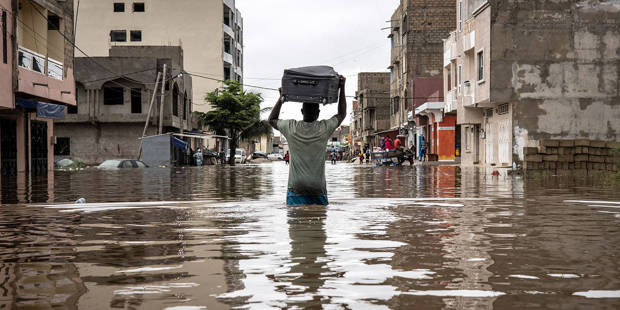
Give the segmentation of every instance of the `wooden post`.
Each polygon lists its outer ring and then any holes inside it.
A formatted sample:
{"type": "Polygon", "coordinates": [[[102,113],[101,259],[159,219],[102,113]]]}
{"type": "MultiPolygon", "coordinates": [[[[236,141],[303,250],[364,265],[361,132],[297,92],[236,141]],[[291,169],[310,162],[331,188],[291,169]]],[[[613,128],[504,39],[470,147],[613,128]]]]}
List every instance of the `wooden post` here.
{"type": "Polygon", "coordinates": [[[151,113],[152,109],[155,99],[157,90],[157,86],[159,82],[159,80],[161,76],[161,72],[158,72],[155,85],[153,90],[153,94],[150,103],[149,107],[145,124],[140,142],[140,145],[138,154],[137,159],[140,160],[142,151],[142,147],[143,139],[146,134],[146,133],[150,120],[151,113]]]}
{"type": "Polygon", "coordinates": [[[162,134],[163,132],[163,116],[164,100],[164,96],[166,81],[166,64],[164,64],[163,67],[163,75],[162,79],[161,96],[160,102],[159,117],[159,127],[158,134],[162,134]]]}

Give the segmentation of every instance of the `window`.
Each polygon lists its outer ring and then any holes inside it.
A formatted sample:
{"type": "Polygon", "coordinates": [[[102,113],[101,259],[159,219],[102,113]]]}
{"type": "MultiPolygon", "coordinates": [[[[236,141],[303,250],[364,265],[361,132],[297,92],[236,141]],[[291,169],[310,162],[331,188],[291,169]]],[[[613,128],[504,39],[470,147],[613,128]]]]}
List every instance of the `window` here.
{"type": "Polygon", "coordinates": [[[78,113],[78,109],[77,105],[73,106],[74,105],[68,105],[67,108],[67,113],[70,114],[76,114],[78,113]]]}
{"type": "Polygon", "coordinates": [[[183,119],[186,120],[187,118],[188,111],[187,107],[188,108],[187,104],[188,104],[187,94],[184,94],[183,101],[183,119]]]}
{"type": "Polygon", "coordinates": [[[8,54],[7,56],[8,51],[7,42],[7,12],[3,10],[2,13],[1,28],[2,26],[2,38],[3,58],[3,63],[7,65],[8,59],[8,54]]]}
{"type": "Polygon", "coordinates": [[[457,21],[457,28],[460,33],[462,30],[462,1],[460,1],[458,2],[457,21]]]}
{"type": "Polygon", "coordinates": [[[126,42],[127,40],[127,34],[125,30],[114,30],[110,31],[110,40],[113,42],[126,42]]]}
{"type": "Polygon", "coordinates": [[[48,15],[47,23],[48,25],[48,30],[60,30],[60,18],[56,15],[48,15]]]}
{"type": "Polygon", "coordinates": [[[449,67],[446,69],[447,79],[447,91],[450,91],[452,87],[451,74],[451,69],[449,67]]]}
{"type": "Polygon", "coordinates": [[[394,79],[394,71],[393,67],[390,67],[390,83],[393,83],[394,79]]]}
{"type": "Polygon", "coordinates": [[[498,105],[497,109],[496,110],[498,115],[503,115],[508,113],[509,111],[509,107],[508,103],[504,103],[506,104],[502,104],[498,105]]]}
{"type": "Polygon", "coordinates": [[[391,110],[392,114],[394,114],[398,113],[400,106],[400,99],[399,97],[395,97],[393,98],[392,99],[391,110]]]}
{"type": "Polygon", "coordinates": [[[130,41],[134,42],[138,42],[142,41],[142,32],[138,30],[134,30],[130,31],[130,41]]]}
{"type": "Polygon", "coordinates": [[[478,68],[478,81],[480,81],[484,80],[484,58],[483,51],[479,51],[477,54],[478,68]]]}
{"type": "Polygon", "coordinates": [[[175,84],[174,83],[172,94],[172,111],[174,116],[178,116],[178,96],[179,98],[178,86],[175,84]]]}
{"type": "Polygon", "coordinates": [[[125,10],[125,4],[123,3],[115,3],[113,4],[114,12],[124,12],[125,10]]]}
{"type": "Polygon", "coordinates": [[[142,2],[137,2],[133,3],[133,12],[145,12],[145,4],[142,2]]]}
{"type": "Polygon", "coordinates": [[[120,87],[105,87],[104,90],[104,105],[123,105],[124,103],[124,89],[120,87]]]}
{"type": "Polygon", "coordinates": [[[56,139],[56,143],[54,146],[54,155],[67,156],[71,155],[70,154],[70,138],[68,137],[57,137],[56,139]]]}
{"type": "Polygon", "coordinates": [[[131,91],[131,113],[135,113],[137,114],[142,113],[142,93],[140,88],[132,88],[131,91]]]}

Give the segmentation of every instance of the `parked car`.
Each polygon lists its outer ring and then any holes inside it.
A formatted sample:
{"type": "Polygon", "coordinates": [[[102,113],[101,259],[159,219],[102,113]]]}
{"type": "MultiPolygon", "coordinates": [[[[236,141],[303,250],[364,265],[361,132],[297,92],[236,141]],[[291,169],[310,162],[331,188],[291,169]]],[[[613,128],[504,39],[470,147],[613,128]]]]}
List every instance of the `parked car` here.
{"type": "Polygon", "coordinates": [[[143,162],[139,160],[127,159],[115,159],[111,160],[107,160],[97,166],[97,168],[102,169],[110,169],[131,168],[147,168],[148,166],[143,162]]]}
{"type": "Polygon", "coordinates": [[[283,160],[284,158],[284,156],[282,154],[278,153],[272,153],[267,156],[268,159],[273,161],[276,160],[283,160]]]}
{"type": "MultiPolygon", "coordinates": [[[[238,148],[237,150],[236,148],[235,159],[235,163],[245,163],[246,161],[246,153],[244,149],[242,149],[238,148]]],[[[228,160],[230,156],[230,149],[227,149],[226,154],[226,159],[228,162],[228,160]]]]}
{"type": "Polygon", "coordinates": [[[252,154],[252,159],[256,159],[261,158],[267,159],[268,158],[266,153],[258,151],[252,154]]]}

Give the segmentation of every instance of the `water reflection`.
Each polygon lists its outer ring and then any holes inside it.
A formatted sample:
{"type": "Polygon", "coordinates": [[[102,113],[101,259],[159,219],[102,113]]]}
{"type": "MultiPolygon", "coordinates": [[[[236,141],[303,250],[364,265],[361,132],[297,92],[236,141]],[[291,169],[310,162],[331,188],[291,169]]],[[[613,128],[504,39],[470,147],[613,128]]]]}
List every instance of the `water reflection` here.
{"type": "Polygon", "coordinates": [[[377,167],[341,164],[328,167],[327,178],[331,205],[287,208],[284,204],[288,169],[282,162],[259,165],[145,170],[57,172],[52,178],[37,179],[23,186],[3,179],[0,214],[0,308],[55,308],[200,309],[240,308],[381,309],[481,309],[616,308],[620,305],[620,266],[618,262],[620,235],[620,193],[593,178],[551,177],[528,179],[517,177],[491,177],[484,169],[448,167],[377,167]],[[85,196],[87,204],[62,204],[85,196]]]}

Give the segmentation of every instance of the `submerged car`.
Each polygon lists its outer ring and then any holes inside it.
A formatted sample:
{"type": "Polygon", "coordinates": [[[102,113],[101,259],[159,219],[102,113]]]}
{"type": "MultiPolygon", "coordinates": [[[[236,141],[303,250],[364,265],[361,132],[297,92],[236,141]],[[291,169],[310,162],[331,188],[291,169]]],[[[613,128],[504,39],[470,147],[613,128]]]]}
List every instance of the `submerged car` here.
{"type": "Polygon", "coordinates": [[[273,153],[271,154],[270,154],[266,157],[270,160],[283,160],[284,158],[285,157],[281,154],[279,153],[273,153]]]}
{"type": "Polygon", "coordinates": [[[268,158],[266,153],[258,151],[252,154],[252,159],[256,159],[261,158],[267,159],[268,158]]]}
{"type": "MultiPolygon", "coordinates": [[[[237,148],[235,154],[235,163],[240,163],[242,164],[246,162],[246,154],[244,149],[237,148]]],[[[228,162],[228,160],[230,156],[230,149],[227,149],[226,154],[226,159],[228,162]]]]}
{"type": "Polygon", "coordinates": [[[148,166],[143,162],[139,160],[129,159],[115,159],[111,160],[107,160],[97,166],[97,168],[102,169],[111,169],[132,168],[147,168],[148,166]]]}

